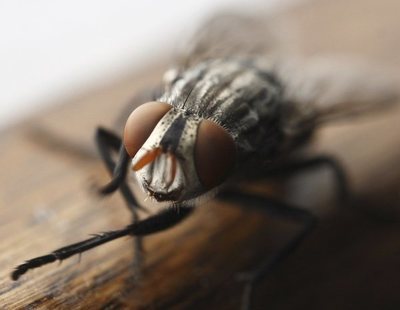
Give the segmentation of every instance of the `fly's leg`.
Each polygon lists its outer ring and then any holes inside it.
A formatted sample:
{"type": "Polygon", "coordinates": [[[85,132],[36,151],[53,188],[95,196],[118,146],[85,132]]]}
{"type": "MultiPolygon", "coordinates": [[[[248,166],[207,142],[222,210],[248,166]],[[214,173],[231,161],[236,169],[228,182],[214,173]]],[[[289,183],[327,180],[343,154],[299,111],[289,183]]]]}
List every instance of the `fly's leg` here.
{"type": "MultiPolygon", "coordinates": [[[[245,283],[242,299],[242,309],[251,309],[251,298],[253,289],[257,282],[270,273],[276,266],[297,249],[297,248],[305,238],[313,229],[316,225],[316,218],[307,210],[291,206],[283,202],[272,199],[267,197],[255,196],[238,192],[226,191],[219,195],[220,198],[245,205],[248,207],[254,207],[272,216],[278,216],[283,218],[302,222],[303,226],[292,239],[267,261],[258,266],[250,272],[242,273],[241,278],[245,283]]],[[[335,179],[337,196],[342,201],[346,200],[349,195],[348,182],[343,168],[334,158],[323,155],[312,158],[293,160],[282,165],[273,167],[265,171],[267,177],[279,176],[283,177],[290,176],[312,169],[316,169],[326,167],[333,171],[335,179]]]]}
{"type": "Polygon", "coordinates": [[[96,136],[96,143],[102,159],[113,178],[107,185],[100,189],[100,193],[105,194],[109,194],[115,192],[121,186],[121,191],[128,206],[131,211],[138,205],[133,195],[130,191],[125,189],[125,180],[130,159],[120,138],[112,132],[101,127],[97,129],[96,136]],[[112,157],[112,152],[118,151],[119,153],[117,162],[115,163],[112,157]]]}
{"type": "Polygon", "coordinates": [[[31,259],[16,267],[10,277],[14,280],[19,280],[17,279],[29,270],[57,261],[61,261],[74,255],[80,254],[98,246],[116,239],[126,236],[144,236],[156,233],[171,228],[183,220],[192,212],[193,208],[183,205],[182,205],[177,208],[169,208],[159,213],[144,220],[131,224],[120,230],[106,232],[98,234],[86,240],[60,248],[49,254],[31,259]]]}
{"type": "Polygon", "coordinates": [[[96,134],[96,141],[102,160],[113,177],[112,181],[102,188],[100,189],[100,193],[105,195],[110,194],[119,189],[123,197],[128,208],[132,213],[134,217],[137,216],[137,209],[143,209],[143,207],[138,204],[132,191],[126,183],[125,180],[129,162],[129,157],[120,138],[109,130],[102,128],[98,128],[96,134]],[[115,163],[112,157],[113,151],[119,151],[119,157],[117,163],[115,163]]]}
{"type": "Polygon", "coordinates": [[[264,197],[241,193],[237,191],[224,191],[218,195],[218,198],[227,201],[255,208],[272,216],[278,216],[283,218],[302,222],[303,226],[299,232],[271,258],[250,271],[241,274],[240,278],[245,284],[242,299],[241,307],[243,310],[247,310],[251,308],[251,302],[252,292],[256,284],[267,275],[279,264],[287,258],[290,254],[294,252],[305,238],[313,229],[316,225],[316,219],[311,213],[306,210],[290,206],[285,203],[264,197]]]}
{"type": "Polygon", "coordinates": [[[291,176],[295,174],[313,169],[321,168],[326,167],[332,170],[334,174],[335,179],[337,196],[340,201],[345,201],[349,196],[349,187],[346,175],[343,168],[339,162],[332,157],[323,155],[322,155],[311,158],[295,160],[286,163],[281,166],[273,167],[266,171],[266,176],[291,176]]]}
{"type": "MultiPolygon", "coordinates": [[[[125,181],[127,171],[129,163],[129,158],[121,139],[113,133],[103,128],[98,128],[96,134],[96,141],[101,157],[109,172],[113,175],[113,179],[107,185],[100,189],[100,193],[106,195],[114,192],[119,189],[129,210],[132,212],[132,222],[136,223],[138,220],[137,208],[142,208],[137,202],[131,189],[125,181]],[[116,164],[111,155],[118,150],[119,152],[118,160],[116,164]]],[[[134,247],[134,255],[133,266],[135,277],[138,278],[140,274],[140,267],[143,259],[142,255],[143,251],[143,241],[141,237],[137,237],[133,239],[134,247]]]]}

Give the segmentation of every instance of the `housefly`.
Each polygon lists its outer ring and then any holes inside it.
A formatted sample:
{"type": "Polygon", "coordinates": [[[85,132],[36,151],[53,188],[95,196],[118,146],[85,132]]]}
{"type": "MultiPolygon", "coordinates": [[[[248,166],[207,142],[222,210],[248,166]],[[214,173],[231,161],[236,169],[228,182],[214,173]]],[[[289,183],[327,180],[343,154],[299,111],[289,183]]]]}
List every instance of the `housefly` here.
{"type": "MultiPolygon", "coordinates": [[[[250,178],[257,174],[269,175],[289,172],[325,165],[331,167],[337,175],[339,193],[344,196],[346,192],[344,173],[337,162],[331,158],[322,156],[305,159],[296,158],[297,150],[309,142],[316,128],[329,121],[362,113],[395,102],[397,94],[392,83],[380,72],[358,65],[353,61],[336,58],[299,59],[271,31],[272,27],[260,19],[240,16],[228,15],[214,17],[186,46],[173,67],[164,74],[161,92],[131,112],[127,120],[122,138],[105,129],[98,129],[96,139],[103,160],[113,176],[112,181],[100,190],[104,195],[120,190],[133,213],[140,207],[126,180],[127,173],[133,173],[144,192],[155,200],[168,202],[174,206],[140,221],[136,220],[130,225],[120,230],[102,233],[91,238],[56,250],[47,255],[31,259],[16,267],[11,276],[14,281],[31,269],[84,252],[99,245],[127,235],[144,236],[173,227],[191,213],[200,197],[217,194],[224,199],[239,201],[245,198],[250,202],[259,203],[261,198],[255,198],[240,192],[229,190],[229,185],[241,179],[250,178]],[[112,153],[119,149],[118,161],[114,162],[112,153]]],[[[287,204],[264,199],[265,210],[300,220],[304,223],[304,228],[269,262],[249,273],[245,280],[243,306],[248,308],[252,284],[295,249],[314,226],[314,217],[307,211],[292,207],[287,204]]]]}

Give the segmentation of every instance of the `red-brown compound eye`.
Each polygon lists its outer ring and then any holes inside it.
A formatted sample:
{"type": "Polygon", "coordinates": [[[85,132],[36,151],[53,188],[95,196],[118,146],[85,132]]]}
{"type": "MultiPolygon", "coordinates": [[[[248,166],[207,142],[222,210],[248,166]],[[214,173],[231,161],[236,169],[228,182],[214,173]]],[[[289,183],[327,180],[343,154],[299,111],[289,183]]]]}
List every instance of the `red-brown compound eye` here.
{"type": "Polygon", "coordinates": [[[124,144],[127,151],[130,156],[134,157],[135,155],[145,142],[148,138],[162,117],[170,110],[172,106],[166,103],[158,102],[149,102],[140,106],[133,111],[129,117],[126,123],[124,133],[124,144]]]}
{"type": "Polygon", "coordinates": [[[210,189],[222,183],[233,167],[235,160],[236,147],[232,137],[225,129],[213,122],[208,120],[203,120],[199,125],[195,147],[194,155],[196,170],[202,184],[206,189],[210,189]]]}

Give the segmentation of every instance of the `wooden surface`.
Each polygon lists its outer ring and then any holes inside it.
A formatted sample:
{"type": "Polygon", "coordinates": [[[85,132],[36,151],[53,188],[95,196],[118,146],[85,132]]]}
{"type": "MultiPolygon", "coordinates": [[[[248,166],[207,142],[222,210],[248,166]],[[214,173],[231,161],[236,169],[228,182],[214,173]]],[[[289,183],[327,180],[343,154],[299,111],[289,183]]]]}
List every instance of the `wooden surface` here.
{"type": "MultiPolygon", "coordinates": [[[[238,272],[247,270],[269,257],[293,235],[299,225],[262,216],[257,212],[210,201],[198,209],[192,217],[174,229],[146,238],[145,243],[146,258],[141,281],[132,283],[132,242],[127,238],[113,242],[84,254],[80,261],[76,257],[29,272],[15,283],[8,276],[16,264],[64,245],[84,239],[91,233],[119,228],[129,223],[129,215],[118,194],[106,199],[97,198],[90,190],[91,184],[107,182],[108,177],[94,150],[92,136],[97,125],[112,127],[121,109],[136,92],[157,80],[164,66],[155,66],[146,71],[87,95],[71,98],[64,103],[2,133],[0,139],[1,152],[0,163],[0,252],[0,307],[6,309],[116,309],[123,308],[140,309],[193,308],[238,309],[242,285],[234,279],[238,272]],[[63,143],[54,143],[58,136],[63,143]],[[53,136],[46,140],[46,133],[53,136]]],[[[284,309],[399,309],[400,302],[400,112],[398,108],[388,113],[335,125],[320,131],[314,148],[316,152],[332,153],[342,160],[350,176],[355,196],[350,205],[333,207],[330,173],[310,173],[290,182],[290,199],[301,205],[311,206],[320,219],[318,227],[297,251],[258,286],[255,292],[255,308],[284,309]]],[[[375,63],[382,63],[400,70],[400,3],[396,0],[346,0],[330,1],[325,0],[299,6],[276,17],[290,24],[294,42],[302,54],[311,55],[322,53],[345,52],[363,56],[375,63]]]]}

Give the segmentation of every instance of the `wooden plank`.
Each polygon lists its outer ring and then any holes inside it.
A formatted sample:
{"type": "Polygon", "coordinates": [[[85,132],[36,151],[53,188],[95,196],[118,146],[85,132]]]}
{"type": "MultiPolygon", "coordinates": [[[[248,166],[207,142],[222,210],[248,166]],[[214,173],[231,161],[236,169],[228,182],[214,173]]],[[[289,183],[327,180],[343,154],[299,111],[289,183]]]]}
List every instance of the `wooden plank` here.
{"type": "MultiPolygon", "coordinates": [[[[111,127],[124,105],[140,89],[154,83],[164,68],[158,65],[140,75],[136,75],[87,95],[71,99],[51,110],[45,111],[1,134],[0,180],[2,187],[0,194],[0,250],[0,306],[6,309],[24,308],[29,309],[67,308],[92,309],[104,308],[161,309],[172,307],[197,309],[210,308],[227,309],[238,308],[243,284],[235,280],[238,272],[246,270],[269,257],[292,236],[299,225],[261,216],[257,212],[212,201],[199,208],[192,217],[174,229],[146,238],[145,243],[146,260],[140,281],[132,282],[132,242],[126,239],[116,241],[84,254],[81,260],[72,257],[59,265],[53,264],[28,273],[19,282],[12,282],[8,276],[14,266],[22,261],[84,238],[90,233],[119,228],[129,223],[129,215],[118,195],[100,200],[90,189],[92,182],[103,183],[109,178],[95,154],[92,139],[95,127],[99,124],[111,127]]],[[[400,109],[394,109],[390,113],[330,126],[319,132],[314,148],[315,152],[332,153],[343,161],[350,175],[355,197],[349,206],[333,207],[330,175],[315,172],[297,178],[288,185],[287,197],[299,204],[312,206],[321,219],[318,228],[297,251],[258,286],[255,292],[256,306],[283,309],[356,309],[397,308],[400,304],[397,286],[400,277],[399,256],[400,226],[385,219],[399,219],[400,161],[400,109]]],[[[299,52],[308,55],[335,52],[348,52],[366,57],[372,62],[385,64],[399,70],[399,3],[394,0],[312,1],[281,13],[276,18],[288,23],[299,52]]],[[[261,184],[256,189],[269,192],[270,186],[261,184]]]]}

